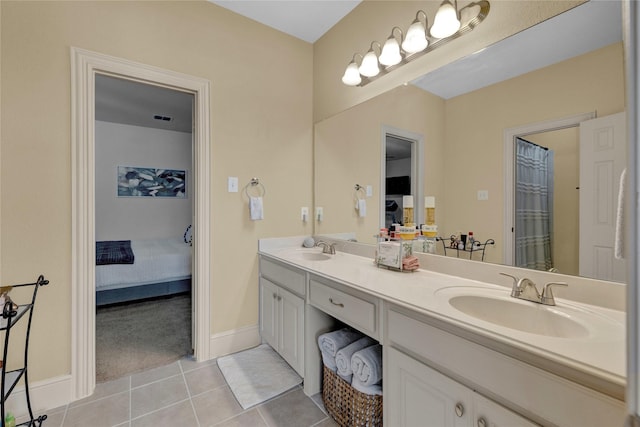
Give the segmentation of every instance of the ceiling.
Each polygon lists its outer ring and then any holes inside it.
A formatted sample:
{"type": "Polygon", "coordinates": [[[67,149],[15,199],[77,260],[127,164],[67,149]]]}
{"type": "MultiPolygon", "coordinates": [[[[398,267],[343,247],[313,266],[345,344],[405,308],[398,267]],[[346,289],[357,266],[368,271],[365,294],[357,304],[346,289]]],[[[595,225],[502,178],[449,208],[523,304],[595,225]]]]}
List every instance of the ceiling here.
{"type": "MultiPolygon", "coordinates": [[[[516,76],[613,43],[622,39],[621,1],[592,0],[571,10],[493,45],[479,52],[415,79],[412,83],[446,99],[516,76]],[[468,78],[470,70],[474,70],[472,79],[468,78]]],[[[193,95],[187,93],[107,76],[96,76],[96,120],[187,132],[191,132],[193,95]],[[171,117],[170,121],[153,119],[154,115],[171,117]]],[[[360,0],[349,0],[229,1],[209,0],[215,3],[302,39],[314,40],[318,38],[358,4],[360,0]]]]}

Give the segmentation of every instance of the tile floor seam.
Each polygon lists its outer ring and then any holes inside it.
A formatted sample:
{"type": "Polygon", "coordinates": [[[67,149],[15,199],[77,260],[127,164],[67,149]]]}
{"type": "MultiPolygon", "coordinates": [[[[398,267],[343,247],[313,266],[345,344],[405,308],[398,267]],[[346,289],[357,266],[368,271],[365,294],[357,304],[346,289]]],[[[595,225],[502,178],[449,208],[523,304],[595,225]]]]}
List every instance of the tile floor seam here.
{"type": "Polygon", "coordinates": [[[132,412],[132,376],[129,376],[129,414],[128,418],[129,422],[129,426],[131,426],[132,412]]]}
{"type": "Polygon", "coordinates": [[[66,420],[67,413],[69,406],[69,404],[68,403],[65,407],[64,413],[62,419],[62,423],[61,421],[60,427],[63,427],[66,420]]]}
{"type": "Polygon", "coordinates": [[[131,386],[130,387],[131,390],[135,390],[154,384],[182,375],[181,373],[177,373],[179,374],[175,374],[164,377],[144,384],[136,386],[135,387],[131,386]]]}
{"type": "Polygon", "coordinates": [[[264,422],[267,427],[271,427],[269,423],[264,415],[261,411],[260,408],[261,405],[260,405],[256,407],[256,409],[261,418],[264,422]]]}
{"type": "Polygon", "coordinates": [[[196,421],[197,425],[197,427],[200,427],[200,421],[196,410],[193,401],[193,397],[189,388],[184,369],[183,368],[181,363],[178,363],[179,368],[186,388],[188,399],[196,421]]]}
{"type": "MultiPolygon", "coordinates": [[[[71,408],[67,407],[65,414],[67,413],[68,409],[74,409],[82,407],[107,399],[111,398],[118,395],[126,393],[130,393],[130,390],[122,390],[124,391],[117,392],[109,395],[94,399],[91,400],[83,403],[79,403],[71,408]]],[[[71,403],[75,403],[77,402],[73,402],[71,403]]]]}
{"type": "Polygon", "coordinates": [[[316,427],[327,420],[328,419],[330,419],[330,417],[326,416],[326,417],[322,419],[310,426],[311,427],[316,427]]]}
{"type": "Polygon", "coordinates": [[[176,405],[181,404],[185,402],[191,400],[188,398],[182,400],[174,402],[165,406],[151,411],[137,416],[135,417],[130,417],[129,422],[140,419],[141,418],[158,412],[169,408],[176,405]]]}
{"type": "Polygon", "coordinates": [[[208,393],[212,391],[217,390],[224,387],[229,387],[227,383],[225,381],[225,383],[212,388],[206,390],[202,392],[192,395],[191,394],[191,398],[196,398],[204,394],[208,393]]]}

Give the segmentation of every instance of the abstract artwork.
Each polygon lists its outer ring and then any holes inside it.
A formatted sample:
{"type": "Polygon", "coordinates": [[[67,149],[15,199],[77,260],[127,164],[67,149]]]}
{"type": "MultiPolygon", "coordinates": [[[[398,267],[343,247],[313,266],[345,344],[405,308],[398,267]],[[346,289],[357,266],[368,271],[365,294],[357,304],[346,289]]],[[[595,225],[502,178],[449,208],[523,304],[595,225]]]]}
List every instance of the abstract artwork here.
{"type": "Polygon", "coordinates": [[[153,197],[186,198],[186,170],[161,169],[138,167],[118,166],[117,170],[118,188],[117,193],[118,197],[153,197]]]}

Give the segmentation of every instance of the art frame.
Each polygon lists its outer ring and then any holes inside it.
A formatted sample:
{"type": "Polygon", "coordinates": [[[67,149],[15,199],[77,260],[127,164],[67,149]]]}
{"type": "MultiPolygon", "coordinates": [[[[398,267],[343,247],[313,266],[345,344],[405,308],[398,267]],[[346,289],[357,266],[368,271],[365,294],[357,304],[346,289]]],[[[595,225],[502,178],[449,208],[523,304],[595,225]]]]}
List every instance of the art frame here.
{"type": "Polygon", "coordinates": [[[187,175],[186,170],[158,168],[123,166],[118,165],[117,168],[117,197],[142,197],[187,199],[187,175]]]}

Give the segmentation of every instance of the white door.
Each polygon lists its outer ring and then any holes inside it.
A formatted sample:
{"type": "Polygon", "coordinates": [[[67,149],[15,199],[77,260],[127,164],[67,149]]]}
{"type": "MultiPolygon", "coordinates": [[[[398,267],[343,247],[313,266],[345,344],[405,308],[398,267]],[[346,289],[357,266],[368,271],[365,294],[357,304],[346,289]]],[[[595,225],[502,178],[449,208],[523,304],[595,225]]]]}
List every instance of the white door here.
{"type": "Polygon", "coordinates": [[[625,112],[616,114],[587,121],[580,123],[580,221],[579,252],[579,274],[584,277],[621,282],[626,281],[626,266],[624,260],[614,259],[614,243],[618,195],[620,176],[626,165],[626,127],[625,112]]]}

